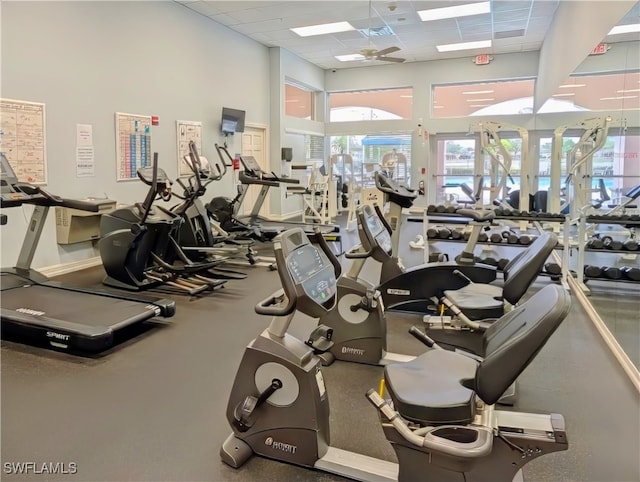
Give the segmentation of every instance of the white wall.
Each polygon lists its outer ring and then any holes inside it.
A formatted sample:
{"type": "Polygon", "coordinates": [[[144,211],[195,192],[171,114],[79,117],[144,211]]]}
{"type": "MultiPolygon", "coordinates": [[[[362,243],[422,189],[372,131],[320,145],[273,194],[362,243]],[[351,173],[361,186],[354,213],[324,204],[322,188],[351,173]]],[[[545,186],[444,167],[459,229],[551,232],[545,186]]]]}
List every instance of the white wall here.
{"type": "MultiPolygon", "coordinates": [[[[280,162],[281,148],[289,146],[286,132],[303,132],[324,135],[324,111],[322,110],[324,95],[320,95],[321,99],[317,106],[321,111],[315,120],[310,120],[284,116],[285,94],[285,80],[292,80],[307,87],[313,91],[324,92],[324,71],[318,67],[298,57],[285,49],[279,48],[271,48],[271,79],[273,87],[271,91],[271,166],[275,172],[280,173],[288,169],[280,162]]],[[[285,198],[285,187],[279,190],[271,189],[271,210],[274,215],[287,215],[300,212],[301,204],[299,196],[285,198]]]]}
{"type": "MultiPolygon", "coordinates": [[[[1,97],[46,103],[48,190],[70,198],[105,195],[122,203],[141,201],[146,193],[145,186],[139,181],[116,182],[114,116],[115,111],[159,116],[160,125],[152,130],[152,151],[158,151],[160,165],[172,179],[177,173],[175,120],[201,121],[203,125],[203,154],[215,156],[214,143],[224,141],[220,133],[220,117],[222,106],[246,110],[248,123],[269,124],[269,54],[267,48],[176,3],[165,1],[139,2],[2,2],[1,7],[1,97]],[[75,178],[75,130],[78,123],[93,125],[96,166],[95,178],[75,178]]],[[[56,245],[54,215],[50,216],[33,264],[36,268],[89,258],[98,254],[91,242],[62,246],[56,245]]],[[[10,216],[8,225],[1,227],[3,266],[15,263],[30,211],[27,206],[4,211],[10,216]]],[[[223,181],[210,185],[206,199],[216,194],[230,195],[234,192],[229,174],[223,181]]],[[[230,137],[230,152],[239,151],[240,136],[230,137]]]]}

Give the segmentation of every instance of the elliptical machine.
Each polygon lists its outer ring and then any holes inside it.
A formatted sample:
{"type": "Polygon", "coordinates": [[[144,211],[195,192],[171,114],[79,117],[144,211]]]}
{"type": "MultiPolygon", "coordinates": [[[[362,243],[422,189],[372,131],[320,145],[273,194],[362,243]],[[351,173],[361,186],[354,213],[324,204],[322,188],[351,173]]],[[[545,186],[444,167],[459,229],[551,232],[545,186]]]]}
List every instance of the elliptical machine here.
{"type": "Polygon", "coordinates": [[[153,206],[157,196],[166,201],[171,199],[170,182],[164,170],[158,168],[158,154],[154,153],[153,166],[137,169],[138,177],[150,187],[144,202],[120,208],[101,216],[99,250],[106,274],[103,283],[110,286],[130,290],[142,290],[166,284],[187,292],[192,295],[223,285],[226,281],[211,278],[200,273],[215,266],[218,262],[193,263],[182,250],[176,240],[183,218],[159,206],[153,206]],[[177,258],[181,264],[175,263],[177,258]]]}
{"type": "MultiPolygon", "coordinates": [[[[398,481],[432,480],[449,481],[513,480],[525,463],[539,456],[568,449],[563,416],[555,414],[547,415],[497,411],[493,405],[536,355],[570,310],[570,296],[558,286],[550,285],[541,290],[529,301],[499,320],[485,360],[479,362],[464,355],[436,348],[407,363],[391,364],[385,368],[385,380],[391,401],[384,400],[374,389],[367,393],[368,400],[381,412],[383,431],[399,457],[397,464],[338,449],[330,445],[329,397],[322,373],[321,362],[314,352],[319,350],[286,333],[296,311],[317,318],[336,304],[336,276],[340,274],[339,264],[325,243],[319,249],[310,243],[303,229],[287,230],[275,239],[274,247],[282,288],[256,305],[256,313],[273,316],[270,326],[247,347],[237,372],[227,407],[227,418],[233,431],[220,448],[222,461],[235,468],[240,467],[254,454],[359,480],[398,481]]],[[[331,333],[327,331],[323,350],[331,344],[331,333]]]]}
{"type": "MultiPolygon", "coordinates": [[[[200,156],[194,141],[189,141],[189,154],[184,157],[184,161],[193,172],[186,184],[179,177],[176,181],[183,189],[183,195],[172,194],[183,201],[177,205],[172,207],[171,211],[183,217],[184,221],[180,226],[178,242],[189,258],[194,261],[224,261],[231,257],[244,256],[249,260],[250,264],[254,264],[256,254],[252,247],[254,243],[250,240],[236,240],[234,236],[222,229],[217,221],[211,218],[199,198],[205,194],[207,186],[212,182],[222,179],[227,171],[227,165],[221,157],[219,162],[210,163],[207,159],[200,156]]],[[[210,271],[218,278],[231,279],[246,279],[246,274],[218,266],[210,271]]]]}

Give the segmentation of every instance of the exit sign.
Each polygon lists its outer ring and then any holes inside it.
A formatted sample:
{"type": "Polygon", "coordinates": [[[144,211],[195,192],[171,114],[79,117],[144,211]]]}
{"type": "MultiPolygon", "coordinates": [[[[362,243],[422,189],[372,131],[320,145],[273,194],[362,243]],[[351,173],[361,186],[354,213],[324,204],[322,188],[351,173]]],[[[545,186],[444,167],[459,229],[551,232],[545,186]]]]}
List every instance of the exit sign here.
{"type": "Polygon", "coordinates": [[[609,48],[608,44],[604,43],[600,43],[591,51],[590,55],[599,55],[603,54],[607,52],[609,48]]]}
{"type": "Polygon", "coordinates": [[[476,65],[485,65],[489,64],[492,59],[489,54],[481,54],[476,56],[475,56],[474,60],[473,60],[476,65]]]}

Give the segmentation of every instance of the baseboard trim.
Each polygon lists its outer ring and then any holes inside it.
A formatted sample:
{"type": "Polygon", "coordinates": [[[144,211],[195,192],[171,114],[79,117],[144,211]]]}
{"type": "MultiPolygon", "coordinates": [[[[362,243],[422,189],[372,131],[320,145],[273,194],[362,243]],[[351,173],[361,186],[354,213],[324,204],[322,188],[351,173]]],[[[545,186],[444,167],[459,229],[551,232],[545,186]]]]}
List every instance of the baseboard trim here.
{"type": "Polygon", "coordinates": [[[97,256],[88,259],[61,264],[46,267],[38,270],[39,272],[48,277],[54,277],[97,266],[102,264],[101,258],[97,256]]]}

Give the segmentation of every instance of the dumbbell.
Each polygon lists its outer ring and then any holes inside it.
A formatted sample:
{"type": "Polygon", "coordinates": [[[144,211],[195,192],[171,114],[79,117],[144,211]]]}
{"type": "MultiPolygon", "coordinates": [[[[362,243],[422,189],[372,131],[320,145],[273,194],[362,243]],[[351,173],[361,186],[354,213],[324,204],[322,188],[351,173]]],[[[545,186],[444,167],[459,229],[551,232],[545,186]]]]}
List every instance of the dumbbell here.
{"type": "Polygon", "coordinates": [[[431,204],[427,206],[427,213],[432,213],[436,211],[436,206],[431,204]]]}
{"type": "Polygon", "coordinates": [[[438,237],[438,229],[430,227],[430,228],[427,229],[427,238],[429,239],[433,239],[438,237]]]}
{"type": "Polygon", "coordinates": [[[624,265],[621,269],[622,273],[624,277],[625,278],[631,281],[640,281],[640,268],[625,266],[624,265]]]}
{"type": "Polygon", "coordinates": [[[471,231],[464,231],[462,235],[462,239],[466,241],[468,241],[471,236],[471,231]]]}
{"type": "Polygon", "coordinates": [[[603,239],[603,245],[605,249],[616,250],[621,250],[623,247],[623,242],[617,240],[613,240],[611,237],[607,236],[603,239]]]}
{"type": "Polygon", "coordinates": [[[545,263],[544,268],[545,272],[551,275],[560,275],[562,271],[561,266],[556,263],[545,263]]]}
{"type": "Polygon", "coordinates": [[[623,248],[626,250],[633,251],[637,251],[639,247],[637,242],[633,239],[629,239],[623,243],[623,248]]]}
{"type": "Polygon", "coordinates": [[[508,244],[517,244],[518,242],[519,237],[515,234],[513,232],[506,230],[508,231],[503,231],[502,234],[503,238],[507,241],[508,244]]]}
{"type": "Polygon", "coordinates": [[[518,243],[522,245],[529,245],[533,242],[533,238],[531,236],[524,234],[518,238],[518,243]]]}
{"type": "Polygon", "coordinates": [[[501,258],[498,262],[497,266],[500,271],[504,270],[504,269],[510,261],[509,259],[505,258],[501,258]]]}
{"type": "Polygon", "coordinates": [[[585,265],[584,268],[584,275],[589,278],[598,278],[602,276],[602,268],[601,268],[597,266],[589,265],[585,265]]]}
{"type": "Polygon", "coordinates": [[[440,239],[449,239],[449,238],[451,235],[451,231],[450,229],[445,227],[442,227],[438,229],[437,236],[440,239]]]}
{"type": "Polygon", "coordinates": [[[602,249],[604,246],[603,240],[599,238],[592,238],[587,241],[586,246],[587,248],[592,249],[602,249]]]}
{"type": "Polygon", "coordinates": [[[513,210],[508,208],[503,208],[502,212],[502,216],[511,216],[513,214],[513,210]]]}
{"type": "Polygon", "coordinates": [[[459,207],[452,205],[448,205],[450,206],[446,206],[446,213],[452,214],[456,212],[458,208],[459,207]]]}
{"type": "Polygon", "coordinates": [[[481,232],[478,236],[478,242],[487,242],[489,238],[487,234],[485,232],[481,232]]]}
{"type": "Polygon", "coordinates": [[[498,266],[498,260],[492,257],[488,257],[481,260],[480,263],[492,266],[498,266]]]}
{"type": "Polygon", "coordinates": [[[494,232],[493,234],[492,232],[489,238],[492,243],[501,243],[503,240],[502,234],[500,233],[494,232]]]}
{"type": "Polygon", "coordinates": [[[439,205],[435,206],[435,212],[440,213],[445,213],[446,211],[446,206],[444,205],[439,205]]]}
{"type": "Polygon", "coordinates": [[[455,240],[457,240],[462,239],[463,235],[463,231],[460,229],[453,229],[451,232],[451,238],[455,240]]]}
{"type": "Polygon", "coordinates": [[[620,268],[616,267],[609,267],[607,266],[602,268],[602,273],[605,278],[614,280],[618,280],[622,278],[622,274],[623,274],[620,268]]]}

